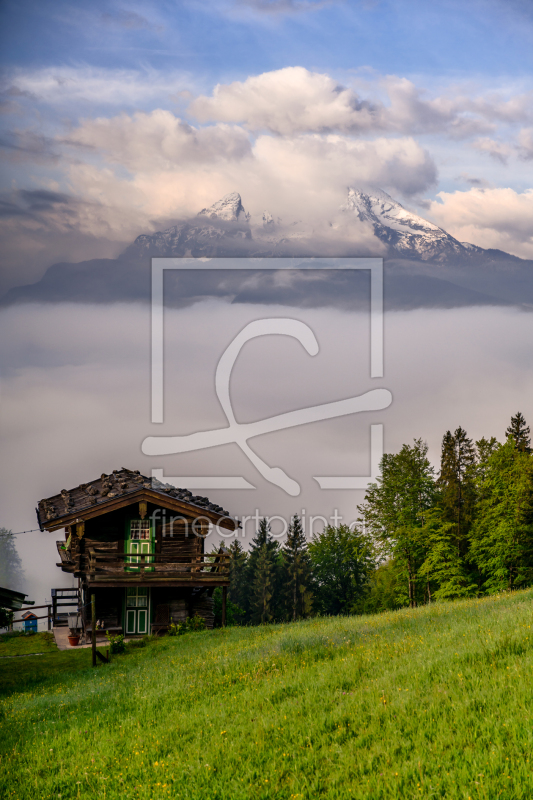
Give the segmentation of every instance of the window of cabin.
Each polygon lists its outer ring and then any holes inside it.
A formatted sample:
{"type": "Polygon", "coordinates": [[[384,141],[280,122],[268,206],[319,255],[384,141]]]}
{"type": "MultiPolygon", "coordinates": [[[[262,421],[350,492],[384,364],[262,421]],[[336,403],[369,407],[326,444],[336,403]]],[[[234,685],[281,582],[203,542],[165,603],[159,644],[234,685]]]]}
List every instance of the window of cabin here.
{"type": "Polygon", "coordinates": [[[149,520],[130,520],[130,539],[135,540],[149,540],[151,536],[151,529],[149,520]]]}
{"type": "Polygon", "coordinates": [[[127,606],[131,608],[138,608],[147,607],[148,603],[148,589],[139,587],[127,587],[127,606]]]}

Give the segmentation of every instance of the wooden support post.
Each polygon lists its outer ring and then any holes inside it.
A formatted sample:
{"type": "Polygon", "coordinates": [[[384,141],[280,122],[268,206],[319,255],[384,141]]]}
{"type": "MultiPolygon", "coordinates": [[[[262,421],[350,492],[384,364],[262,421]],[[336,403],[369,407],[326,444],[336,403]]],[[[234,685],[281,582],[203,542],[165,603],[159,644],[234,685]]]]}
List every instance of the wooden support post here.
{"type": "Polygon", "coordinates": [[[96,613],[95,596],[94,592],[91,596],[91,605],[92,627],[92,666],[96,667],[97,660],[96,649],[96,613]]]}
{"type": "Polygon", "coordinates": [[[48,630],[50,631],[52,627],[52,606],[50,605],[47,606],[48,614],[48,630]]]}
{"type": "Polygon", "coordinates": [[[57,597],[54,595],[52,598],[53,619],[53,624],[55,627],[57,615],[57,597]]]}
{"type": "Polygon", "coordinates": [[[221,623],[222,627],[226,627],[226,615],[227,593],[227,586],[223,586],[222,589],[222,618],[221,623]]]}

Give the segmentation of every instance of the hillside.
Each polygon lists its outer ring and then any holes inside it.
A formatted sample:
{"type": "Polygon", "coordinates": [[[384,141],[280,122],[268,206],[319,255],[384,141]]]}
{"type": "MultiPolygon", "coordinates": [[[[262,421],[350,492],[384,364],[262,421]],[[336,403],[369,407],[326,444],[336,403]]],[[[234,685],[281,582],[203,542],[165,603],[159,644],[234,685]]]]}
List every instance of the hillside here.
{"type": "MultiPolygon", "coordinates": [[[[32,663],[39,674],[32,684],[22,678],[16,691],[3,697],[2,778],[7,797],[31,800],[42,797],[173,798],[354,798],[530,798],[533,794],[532,724],[533,674],[532,589],[505,596],[443,604],[374,616],[314,619],[303,623],[217,631],[156,640],[93,670],[87,667],[89,652],[60,653],[63,668],[44,679],[43,656],[16,659],[29,675],[32,663]]],[[[12,668],[12,663],[0,659],[0,671],[12,668]]]]}

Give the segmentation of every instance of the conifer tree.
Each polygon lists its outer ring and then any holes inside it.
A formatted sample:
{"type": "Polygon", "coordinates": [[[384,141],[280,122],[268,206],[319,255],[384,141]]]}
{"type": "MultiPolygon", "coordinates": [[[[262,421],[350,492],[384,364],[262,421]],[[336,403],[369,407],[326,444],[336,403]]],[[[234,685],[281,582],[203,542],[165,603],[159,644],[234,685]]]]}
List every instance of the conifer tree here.
{"type": "Polygon", "coordinates": [[[248,555],[236,538],[228,548],[230,554],[229,567],[230,586],[228,592],[228,600],[244,611],[247,601],[246,571],[248,555]]]}
{"type": "Polygon", "coordinates": [[[286,541],[282,549],[283,561],[282,573],[283,577],[285,606],[288,618],[294,621],[308,616],[311,612],[313,595],[311,589],[311,562],[308,551],[306,538],[302,526],[301,519],[295,515],[289,526],[286,541]]]}
{"type": "Polygon", "coordinates": [[[465,430],[458,426],[453,434],[448,430],[443,438],[441,456],[441,467],[437,485],[440,495],[440,504],[443,521],[451,523],[455,526],[454,533],[459,554],[464,558],[468,549],[468,533],[472,524],[476,499],[475,474],[475,450],[472,440],[468,438],[465,430]]]}
{"type": "Polygon", "coordinates": [[[253,584],[252,607],[252,622],[258,624],[272,621],[273,617],[272,609],[273,581],[274,563],[266,542],[264,542],[259,548],[256,561],[253,584]]]}
{"type": "Polygon", "coordinates": [[[16,547],[15,537],[10,530],[4,528],[0,528],[0,585],[6,588],[17,590],[21,590],[24,585],[24,572],[21,560],[16,547]]]}
{"type": "Polygon", "coordinates": [[[256,535],[252,540],[247,562],[245,574],[246,578],[245,583],[247,596],[246,603],[244,607],[247,613],[247,619],[253,623],[257,623],[261,621],[257,611],[256,598],[258,587],[259,574],[262,570],[266,580],[268,571],[268,577],[271,597],[269,601],[269,612],[274,617],[279,616],[280,563],[281,557],[279,543],[272,537],[270,526],[265,517],[260,522],[256,535]],[[265,562],[268,562],[269,568],[267,572],[264,571],[265,562]],[[261,571],[259,567],[259,558],[262,558],[261,571]]]}
{"type": "Polygon", "coordinates": [[[506,430],[506,437],[511,436],[514,440],[516,449],[523,452],[531,453],[530,427],[526,425],[526,420],[520,411],[516,415],[511,417],[511,423],[506,430]]]}
{"type": "MultiPolygon", "coordinates": [[[[427,538],[428,553],[422,570],[434,584],[434,596],[439,599],[469,596],[477,593],[475,566],[469,561],[469,536],[474,519],[477,496],[476,479],[477,475],[476,448],[462,427],[458,427],[453,434],[447,430],[442,442],[440,474],[437,483],[439,495],[436,507],[428,519],[427,538]]],[[[493,445],[485,440],[480,441],[481,452],[485,458],[493,445]]]]}
{"type": "Polygon", "coordinates": [[[494,436],[489,439],[485,437],[482,438],[475,443],[476,456],[476,481],[479,486],[483,479],[488,462],[489,459],[492,454],[499,446],[497,439],[494,436]]]}

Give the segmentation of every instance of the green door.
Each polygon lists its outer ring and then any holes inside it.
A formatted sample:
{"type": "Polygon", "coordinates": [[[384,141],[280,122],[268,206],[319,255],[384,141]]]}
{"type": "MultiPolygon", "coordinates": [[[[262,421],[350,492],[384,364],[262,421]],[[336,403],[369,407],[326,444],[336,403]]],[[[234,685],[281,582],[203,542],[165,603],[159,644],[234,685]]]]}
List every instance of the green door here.
{"type": "MultiPolygon", "coordinates": [[[[155,553],[155,539],[150,520],[139,520],[130,520],[128,527],[127,538],[125,541],[125,552],[128,556],[125,568],[127,572],[139,572],[141,560],[140,555],[148,556],[155,553]]],[[[153,562],[153,558],[144,558],[145,572],[155,571],[153,566],[147,566],[148,563],[153,562]]]]}
{"type": "Polygon", "coordinates": [[[134,587],[126,588],[126,610],[125,629],[126,635],[141,634],[147,634],[149,626],[149,601],[148,588],[134,587]]]}

